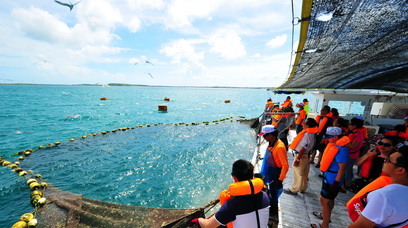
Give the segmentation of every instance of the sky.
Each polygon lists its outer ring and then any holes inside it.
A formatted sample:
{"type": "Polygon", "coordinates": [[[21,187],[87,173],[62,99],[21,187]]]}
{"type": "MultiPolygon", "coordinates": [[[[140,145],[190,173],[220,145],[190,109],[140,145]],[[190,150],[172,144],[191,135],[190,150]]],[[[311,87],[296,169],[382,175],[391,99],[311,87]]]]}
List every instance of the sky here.
{"type": "MultiPolygon", "coordinates": [[[[275,87],[281,85],[288,76],[292,46],[292,9],[290,0],[168,0],[149,0],[145,1],[133,0],[82,0],[71,9],[52,0],[16,0],[3,2],[0,11],[0,83],[73,84],[96,84],[119,83],[174,86],[221,86],[244,87],[275,87]]],[[[300,17],[301,0],[293,0],[295,17],[300,17]]],[[[294,49],[297,48],[299,26],[295,26],[294,49]]],[[[66,4],[70,1],[60,0],[66,4]]]]}

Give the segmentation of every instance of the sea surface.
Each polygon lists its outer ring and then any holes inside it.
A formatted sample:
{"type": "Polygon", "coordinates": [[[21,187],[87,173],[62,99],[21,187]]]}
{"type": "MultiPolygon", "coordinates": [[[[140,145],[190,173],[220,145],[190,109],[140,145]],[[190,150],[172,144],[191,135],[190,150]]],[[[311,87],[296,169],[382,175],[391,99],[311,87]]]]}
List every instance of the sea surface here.
{"type": "MultiPolygon", "coordinates": [[[[86,86],[0,85],[0,156],[9,161],[14,162],[18,160],[17,152],[29,149],[35,150],[32,154],[21,161],[21,168],[43,176],[44,180],[65,191],[74,192],[93,199],[132,205],[171,208],[198,208],[217,198],[220,191],[227,188],[232,181],[230,174],[232,162],[241,158],[250,160],[256,145],[255,131],[248,126],[235,121],[239,118],[256,118],[262,114],[266,101],[270,97],[277,102],[282,102],[288,95],[276,95],[264,89],[183,87],[99,86],[86,86]],[[136,126],[136,128],[102,134],[100,132],[136,126]],[[168,105],[168,112],[158,112],[158,105],[168,105]],[[46,147],[55,142],[61,142],[60,146],[46,147]],[[36,149],[43,145],[46,149],[36,149]],[[104,96],[108,100],[99,100],[104,96]],[[162,99],[171,98],[168,102],[162,99]],[[226,104],[224,100],[232,100],[226,104]]],[[[8,167],[0,167],[0,200],[3,204],[0,208],[0,227],[11,227],[22,214],[33,210],[29,202],[30,190],[25,183],[27,179],[19,176],[8,167]]],[[[292,95],[294,103],[301,102],[303,98],[308,98],[313,108],[313,100],[311,95],[292,95]]]]}

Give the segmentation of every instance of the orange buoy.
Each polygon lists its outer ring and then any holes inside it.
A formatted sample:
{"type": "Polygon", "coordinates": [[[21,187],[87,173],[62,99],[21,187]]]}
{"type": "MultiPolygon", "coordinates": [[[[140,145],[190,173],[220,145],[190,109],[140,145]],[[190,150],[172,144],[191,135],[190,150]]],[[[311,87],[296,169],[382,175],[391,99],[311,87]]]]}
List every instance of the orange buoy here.
{"type": "Polygon", "coordinates": [[[101,97],[100,100],[107,100],[107,97],[101,97]]]}
{"type": "Polygon", "coordinates": [[[230,101],[232,100],[226,100],[223,102],[228,103],[232,102],[230,101]]]}
{"type": "Polygon", "coordinates": [[[165,101],[170,101],[170,98],[165,97],[164,100],[165,101]]]}
{"type": "Polygon", "coordinates": [[[167,105],[158,105],[158,111],[162,111],[167,112],[167,105]]]}

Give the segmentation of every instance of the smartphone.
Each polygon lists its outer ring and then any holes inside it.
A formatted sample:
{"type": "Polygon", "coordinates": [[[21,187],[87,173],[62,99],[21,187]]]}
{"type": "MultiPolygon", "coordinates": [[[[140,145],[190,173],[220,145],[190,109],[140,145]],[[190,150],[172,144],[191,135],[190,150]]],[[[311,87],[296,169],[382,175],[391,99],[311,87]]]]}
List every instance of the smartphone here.
{"type": "Polygon", "coordinates": [[[369,147],[369,149],[374,149],[375,151],[376,145],[374,144],[370,144],[369,147]]]}

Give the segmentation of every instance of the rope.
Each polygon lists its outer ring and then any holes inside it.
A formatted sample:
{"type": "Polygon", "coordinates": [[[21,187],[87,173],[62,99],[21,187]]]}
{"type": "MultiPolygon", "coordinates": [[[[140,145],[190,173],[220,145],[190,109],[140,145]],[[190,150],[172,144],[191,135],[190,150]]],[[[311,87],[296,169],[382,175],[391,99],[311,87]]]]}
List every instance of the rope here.
{"type": "Polygon", "coordinates": [[[294,38],[294,29],[295,25],[294,20],[295,20],[294,13],[294,7],[293,0],[291,0],[291,5],[292,19],[292,23],[291,40],[291,50],[289,67],[287,75],[287,79],[289,76],[291,71],[292,63],[293,52],[294,38]]]}

